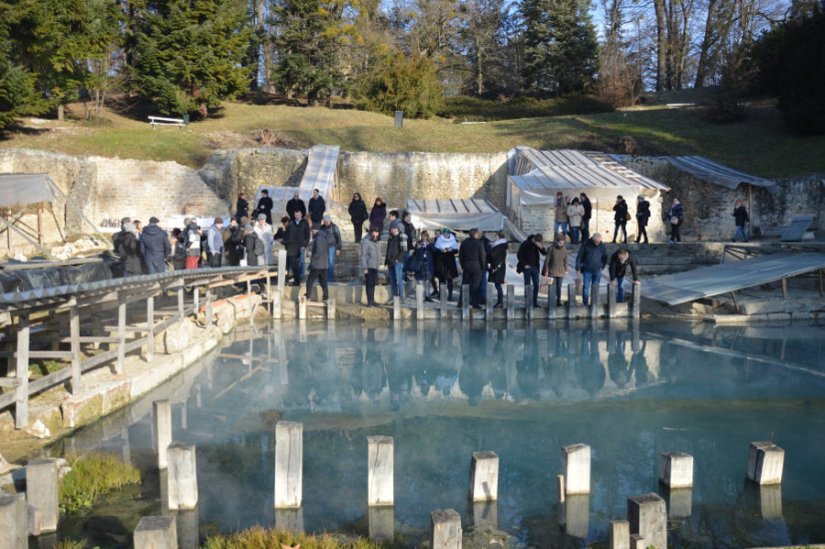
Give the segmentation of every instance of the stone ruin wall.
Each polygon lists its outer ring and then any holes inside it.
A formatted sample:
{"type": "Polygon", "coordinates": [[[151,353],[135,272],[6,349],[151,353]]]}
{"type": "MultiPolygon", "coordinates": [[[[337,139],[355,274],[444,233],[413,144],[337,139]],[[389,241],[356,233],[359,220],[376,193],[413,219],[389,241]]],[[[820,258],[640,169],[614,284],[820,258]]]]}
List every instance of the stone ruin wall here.
{"type": "MultiPolygon", "coordinates": [[[[671,193],[664,193],[663,206],[665,215],[674,197],[680,198],[685,210],[685,222],[682,229],[682,235],[701,240],[731,240],[736,229],[732,213],[735,200],[740,199],[748,205],[748,187],[744,184],[733,190],[703,182],[684,172],[679,171],[665,160],[653,157],[636,157],[622,162],[631,169],[671,187],[671,193]]],[[[825,175],[813,175],[802,177],[778,180],[778,185],[772,189],[754,188],[752,192],[753,209],[750,213],[753,227],[775,227],[789,224],[795,215],[810,214],[815,216],[812,227],[816,230],[825,230],[825,175]]]]}

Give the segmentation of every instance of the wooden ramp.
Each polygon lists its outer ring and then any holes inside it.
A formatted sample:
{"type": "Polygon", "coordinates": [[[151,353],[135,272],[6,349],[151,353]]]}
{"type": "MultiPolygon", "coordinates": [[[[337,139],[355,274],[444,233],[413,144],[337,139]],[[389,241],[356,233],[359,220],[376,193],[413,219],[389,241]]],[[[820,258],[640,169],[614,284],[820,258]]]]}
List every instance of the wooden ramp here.
{"type": "Polygon", "coordinates": [[[704,298],[716,296],[825,269],[825,253],[780,253],[767,256],[701,268],[682,273],[662,276],[644,281],[645,297],[673,306],[704,298]]]}

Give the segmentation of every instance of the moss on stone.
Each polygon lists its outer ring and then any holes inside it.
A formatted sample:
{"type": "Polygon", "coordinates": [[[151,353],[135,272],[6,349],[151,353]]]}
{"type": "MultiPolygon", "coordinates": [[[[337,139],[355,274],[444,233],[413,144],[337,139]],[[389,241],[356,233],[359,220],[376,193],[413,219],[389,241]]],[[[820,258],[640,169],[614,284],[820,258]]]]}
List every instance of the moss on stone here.
{"type": "Polygon", "coordinates": [[[344,535],[329,534],[313,535],[298,534],[259,527],[254,527],[243,531],[227,535],[220,534],[208,538],[204,545],[204,549],[282,549],[299,547],[303,549],[374,549],[392,546],[390,545],[359,537],[344,535]]]}
{"type": "Polygon", "coordinates": [[[100,496],[127,485],[140,483],[141,479],[139,471],[132,465],[122,461],[113,455],[102,453],[94,453],[82,457],[72,456],[66,458],[71,470],[62,477],[59,487],[59,498],[61,511],[70,513],[90,508],[100,496]]]}

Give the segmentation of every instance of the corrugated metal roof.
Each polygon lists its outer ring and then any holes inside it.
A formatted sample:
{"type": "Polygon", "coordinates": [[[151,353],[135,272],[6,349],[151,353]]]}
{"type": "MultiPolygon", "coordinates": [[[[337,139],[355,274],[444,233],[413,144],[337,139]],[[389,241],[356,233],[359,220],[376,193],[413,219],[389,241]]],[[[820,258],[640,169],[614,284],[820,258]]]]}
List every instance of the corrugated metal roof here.
{"type": "Polygon", "coordinates": [[[501,213],[492,203],[485,199],[445,199],[417,200],[411,199],[407,201],[407,210],[411,213],[450,213],[458,215],[474,215],[484,213],[501,213]]]}
{"type": "Polygon", "coordinates": [[[544,190],[597,188],[610,189],[641,188],[665,191],[669,188],[626,167],[605,154],[596,152],[568,150],[540,151],[527,147],[517,147],[511,168],[511,180],[522,189],[536,191],[544,190]]]}
{"type": "Polygon", "coordinates": [[[675,157],[663,157],[677,169],[687,173],[705,182],[718,185],[730,189],[735,189],[741,184],[748,184],[755,187],[770,188],[775,186],[776,182],[743,173],[727,166],[720,164],[701,156],[679,156],[675,157]]]}
{"type": "Polygon", "coordinates": [[[473,228],[478,228],[484,231],[495,231],[503,229],[505,217],[492,203],[485,199],[454,199],[414,200],[407,200],[407,210],[412,214],[414,223],[426,228],[434,228],[447,226],[459,230],[469,230],[473,228]]]}
{"type": "Polygon", "coordinates": [[[0,175],[0,207],[9,208],[19,207],[42,202],[53,202],[57,195],[56,186],[48,174],[42,173],[9,173],[0,175]]]}
{"type": "Polygon", "coordinates": [[[315,189],[319,189],[321,196],[328,199],[332,197],[336,176],[339,151],[339,146],[319,145],[315,145],[310,149],[307,164],[298,189],[311,191],[315,189]]]}

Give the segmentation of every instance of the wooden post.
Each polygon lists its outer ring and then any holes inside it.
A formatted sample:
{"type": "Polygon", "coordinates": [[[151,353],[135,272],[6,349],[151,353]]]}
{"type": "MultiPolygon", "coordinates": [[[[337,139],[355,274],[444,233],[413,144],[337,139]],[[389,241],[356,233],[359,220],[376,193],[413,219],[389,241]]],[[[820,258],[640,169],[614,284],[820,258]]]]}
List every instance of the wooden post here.
{"type": "Polygon", "coordinates": [[[400,322],[402,319],[402,307],[401,296],[393,296],[393,322],[400,322]]]}
{"type": "Polygon", "coordinates": [[[126,336],[127,303],[123,295],[118,292],[118,327],[117,331],[118,337],[118,350],[117,359],[115,363],[115,374],[122,374],[124,370],[126,336]]]}
{"type": "Polygon", "coordinates": [[[739,311],[738,306],[737,300],[736,298],[735,291],[731,291],[731,296],[735,310],[738,312],[739,311]]]}
{"type": "Polygon", "coordinates": [[[282,296],[283,294],[279,288],[272,296],[271,311],[273,319],[280,320],[282,317],[282,303],[281,305],[282,296]]]}
{"type": "Polygon", "coordinates": [[[199,313],[200,298],[199,295],[199,287],[194,285],[193,290],[193,295],[194,313],[197,320],[199,313]]]}
{"type": "Polygon", "coordinates": [[[640,319],[641,303],[641,284],[634,283],[632,286],[632,301],[631,314],[632,318],[636,319],[640,319]]]}
{"type": "Polygon", "coordinates": [[[326,304],[326,314],[327,320],[335,320],[336,316],[336,304],[335,299],[329,299],[326,304]]]}
{"type": "Polygon", "coordinates": [[[511,284],[507,284],[507,302],[506,317],[507,321],[513,320],[515,315],[514,313],[515,309],[515,287],[511,284]]]}
{"type": "Polygon", "coordinates": [[[269,271],[267,269],[265,278],[266,284],[266,298],[271,310],[272,304],[273,299],[272,295],[271,276],[269,271]]]}
{"type": "MultiPolygon", "coordinates": [[[[617,302],[617,287],[612,284],[614,283],[610,282],[608,284],[608,304],[607,317],[611,319],[615,318],[616,314],[617,302]]],[[[618,286],[618,279],[616,283],[618,286]]]]}
{"type": "Polygon", "coordinates": [[[440,285],[440,320],[446,320],[448,315],[447,307],[448,305],[448,290],[445,283],[440,285]]]}
{"type": "Polygon", "coordinates": [[[278,281],[277,283],[279,291],[283,297],[283,294],[286,283],[287,271],[287,255],[285,249],[279,249],[278,252],[278,281]]]}
{"type": "Polygon", "coordinates": [[[461,288],[462,314],[462,320],[466,321],[470,319],[470,303],[471,299],[470,292],[470,286],[467,284],[463,284],[461,288]]]}
{"type": "Polygon", "coordinates": [[[574,319],[576,312],[576,288],[575,283],[568,285],[568,292],[567,315],[567,319],[574,319]]]}
{"type": "Polygon", "coordinates": [[[493,304],[493,300],[492,296],[495,291],[495,284],[491,283],[487,283],[487,295],[485,315],[485,321],[489,322],[492,320],[494,312],[493,304]]]}
{"type": "Polygon", "coordinates": [[[16,362],[16,374],[17,384],[15,392],[15,425],[16,429],[24,429],[28,424],[28,392],[29,370],[29,343],[30,335],[29,318],[27,314],[19,316],[18,324],[17,339],[16,362]]]}
{"type": "Polygon", "coordinates": [[[185,300],[184,287],[180,287],[177,291],[177,298],[178,316],[180,321],[183,321],[185,317],[185,300]]]}
{"type": "Polygon", "coordinates": [[[783,300],[787,301],[788,297],[788,289],[787,280],[788,279],[785,278],[781,279],[781,288],[782,292],[783,300]]]}
{"type": "Polygon", "coordinates": [[[71,394],[77,395],[81,388],[81,375],[80,336],[80,332],[79,309],[77,305],[73,305],[70,309],[70,348],[72,356],[71,361],[71,370],[72,374],[71,383],[71,394]]]}
{"type": "Polygon", "coordinates": [[[147,361],[152,361],[154,357],[154,328],[155,324],[154,319],[154,296],[147,297],[147,322],[146,345],[146,353],[145,357],[147,361]]]}
{"type": "Polygon", "coordinates": [[[307,313],[307,302],[306,304],[307,297],[300,294],[298,302],[298,320],[305,320],[307,313]]]}
{"type": "Polygon", "coordinates": [[[416,311],[416,320],[421,322],[424,318],[424,295],[425,291],[423,283],[417,283],[415,287],[416,311]]]}
{"type": "Polygon", "coordinates": [[[590,313],[591,319],[597,319],[600,317],[599,288],[597,284],[592,284],[590,298],[591,301],[590,306],[590,313]]]}

